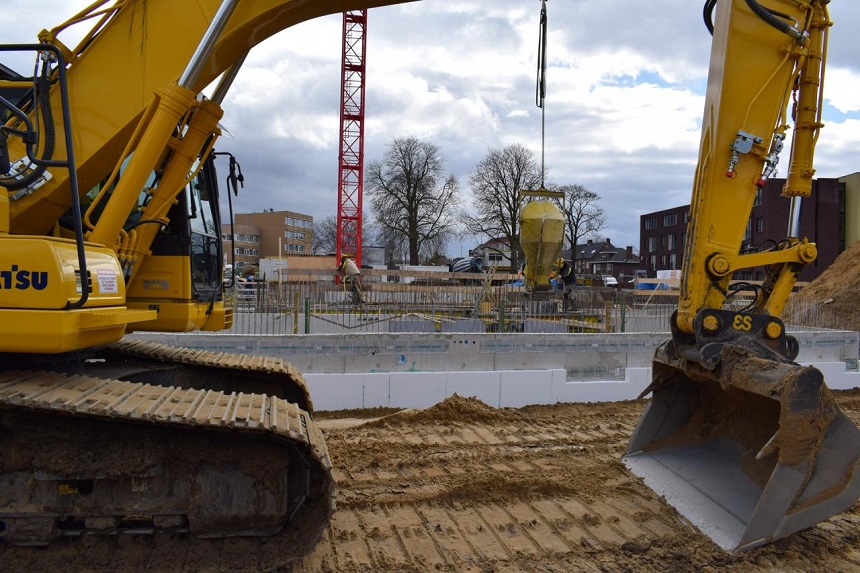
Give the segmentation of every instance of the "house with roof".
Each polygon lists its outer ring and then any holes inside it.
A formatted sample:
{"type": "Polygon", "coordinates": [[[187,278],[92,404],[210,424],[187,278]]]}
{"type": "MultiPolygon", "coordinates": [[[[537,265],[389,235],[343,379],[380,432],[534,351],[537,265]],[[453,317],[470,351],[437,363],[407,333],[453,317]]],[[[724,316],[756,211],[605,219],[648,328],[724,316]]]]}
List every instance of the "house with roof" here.
{"type": "MultiPolygon", "coordinates": [[[[515,270],[511,270],[511,248],[508,239],[504,237],[491,239],[469,251],[469,256],[483,258],[486,268],[494,268],[498,271],[505,272],[515,272],[515,270]]],[[[520,260],[522,260],[522,253],[520,253],[520,260]]]]}
{"type": "Polygon", "coordinates": [[[578,276],[614,276],[622,285],[626,280],[636,276],[636,271],[642,268],[640,258],[634,251],[632,246],[621,248],[613,246],[609,237],[604,240],[596,242],[589,239],[586,244],[577,245],[575,255],[575,271],[578,276]]]}

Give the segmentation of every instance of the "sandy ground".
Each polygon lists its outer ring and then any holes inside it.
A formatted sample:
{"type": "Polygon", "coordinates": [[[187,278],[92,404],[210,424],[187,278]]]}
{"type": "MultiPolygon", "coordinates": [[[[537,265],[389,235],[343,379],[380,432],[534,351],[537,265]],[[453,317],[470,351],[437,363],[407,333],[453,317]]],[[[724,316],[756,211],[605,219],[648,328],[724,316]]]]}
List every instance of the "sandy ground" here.
{"type": "MultiPolygon", "coordinates": [[[[294,573],[411,573],[462,572],[466,573],[633,572],[792,572],[815,573],[860,572],[860,505],[791,537],[735,556],[722,550],[683,519],[622,465],[621,458],[645,402],[641,401],[597,404],[561,404],[497,410],[473,398],[454,396],[427,410],[323,412],[317,414],[333,458],[338,508],[322,539],[303,560],[277,569],[294,573]]],[[[0,571],[257,571],[275,544],[267,541],[255,549],[240,539],[213,544],[197,540],[185,546],[173,539],[123,534],[100,541],[91,536],[64,539],[55,551],[0,546],[0,571]]],[[[838,402],[855,423],[860,421],[860,390],[835,393],[838,402]]],[[[282,565],[293,549],[281,546],[275,553],[282,565]]]]}
{"type": "MultiPolygon", "coordinates": [[[[338,508],[329,531],[313,553],[291,569],[296,572],[423,572],[456,571],[482,573],[599,571],[782,572],[860,572],[860,505],[798,534],[739,555],[728,554],[697,531],[619,462],[644,402],[601,404],[567,404],[496,410],[476,400],[455,396],[425,411],[406,411],[364,422],[357,412],[324,413],[321,420],[333,458],[338,491],[338,508]]],[[[860,392],[837,393],[841,406],[856,423],[860,418],[860,392]]]]}

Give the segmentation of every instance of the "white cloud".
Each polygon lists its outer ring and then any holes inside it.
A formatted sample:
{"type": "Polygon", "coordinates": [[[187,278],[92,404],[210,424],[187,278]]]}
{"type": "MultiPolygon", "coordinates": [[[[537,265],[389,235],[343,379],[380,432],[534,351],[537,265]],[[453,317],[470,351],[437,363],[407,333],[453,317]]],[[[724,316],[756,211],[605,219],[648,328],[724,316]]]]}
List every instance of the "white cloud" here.
{"type": "Polygon", "coordinates": [[[825,81],[825,98],[834,108],[843,113],[857,112],[860,111],[860,77],[860,72],[842,68],[835,68],[826,70],[825,81]]]}

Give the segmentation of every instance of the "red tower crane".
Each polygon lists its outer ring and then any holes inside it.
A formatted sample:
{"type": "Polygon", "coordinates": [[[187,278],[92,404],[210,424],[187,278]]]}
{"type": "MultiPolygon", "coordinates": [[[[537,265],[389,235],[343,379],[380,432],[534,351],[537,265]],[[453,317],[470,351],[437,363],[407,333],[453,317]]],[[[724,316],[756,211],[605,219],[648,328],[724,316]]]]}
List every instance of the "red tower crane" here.
{"type": "Polygon", "coordinates": [[[363,187],[364,103],[365,89],[364,85],[366,48],[365,43],[365,33],[367,18],[367,10],[356,10],[343,13],[343,37],[341,103],[341,134],[339,151],[337,237],[336,255],[339,262],[342,254],[353,255],[357,264],[361,266],[362,199],[363,187]]]}

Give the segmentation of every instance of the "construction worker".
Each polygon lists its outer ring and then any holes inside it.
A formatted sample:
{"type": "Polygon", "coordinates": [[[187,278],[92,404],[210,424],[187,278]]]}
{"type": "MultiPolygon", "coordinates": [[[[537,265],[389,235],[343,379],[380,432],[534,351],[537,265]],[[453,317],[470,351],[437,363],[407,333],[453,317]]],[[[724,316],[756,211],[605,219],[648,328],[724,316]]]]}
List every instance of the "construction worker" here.
{"type": "Polygon", "coordinates": [[[343,254],[338,267],[338,271],[344,283],[350,290],[352,294],[353,302],[357,304],[363,303],[361,291],[361,274],[358,266],[349,254],[343,254]]]}
{"type": "Polygon", "coordinates": [[[555,270],[553,274],[563,283],[563,295],[566,300],[572,295],[572,289],[576,282],[576,276],[572,265],[568,264],[563,258],[558,258],[554,264],[555,270]]]}

